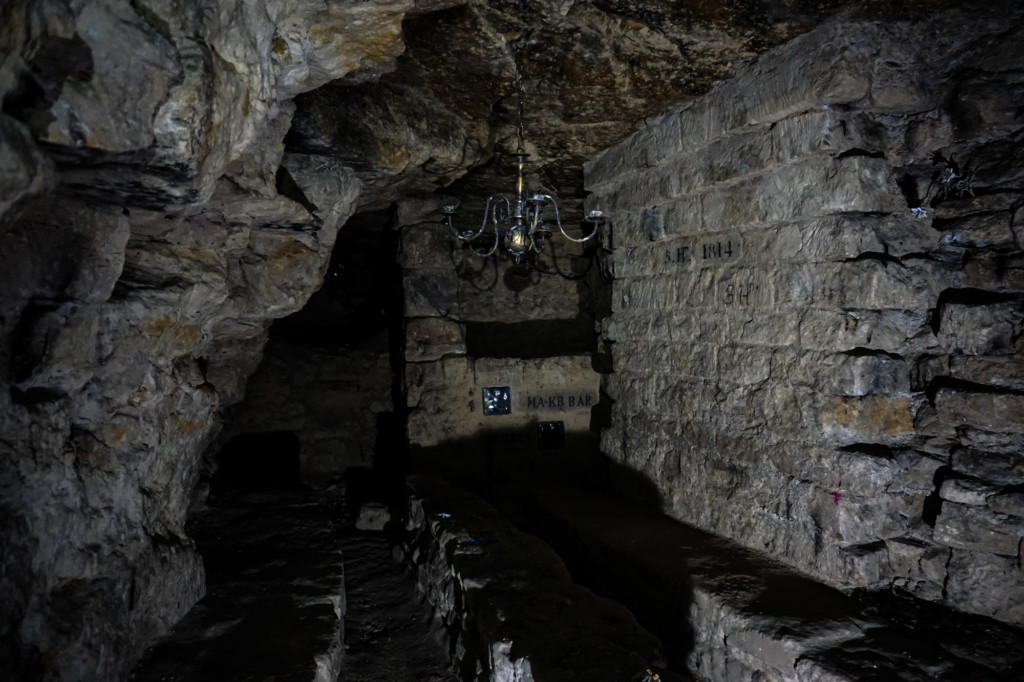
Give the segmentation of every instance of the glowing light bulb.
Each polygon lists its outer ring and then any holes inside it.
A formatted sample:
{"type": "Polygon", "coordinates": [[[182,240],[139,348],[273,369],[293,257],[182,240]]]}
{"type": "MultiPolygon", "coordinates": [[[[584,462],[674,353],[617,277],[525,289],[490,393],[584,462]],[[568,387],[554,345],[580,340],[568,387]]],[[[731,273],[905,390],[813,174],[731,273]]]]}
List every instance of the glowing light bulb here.
{"type": "Polygon", "coordinates": [[[528,249],[529,239],[524,227],[520,226],[514,226],[509,231],[509,249],[516,253],[523,253],[528,249]]]}

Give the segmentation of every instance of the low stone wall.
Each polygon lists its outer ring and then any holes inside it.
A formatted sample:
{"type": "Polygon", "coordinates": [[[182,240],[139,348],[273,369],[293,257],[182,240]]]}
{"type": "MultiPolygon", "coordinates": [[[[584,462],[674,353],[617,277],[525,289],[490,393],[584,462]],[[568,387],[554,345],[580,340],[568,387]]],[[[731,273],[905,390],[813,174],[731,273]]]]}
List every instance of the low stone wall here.
{"type": "Polygon", "coordinates": [[[461,679],[500,682],[543,680],[615,681],[640,679],[648,668],[665,664],[659,641],[640,626],[624,607],[573,583],[563,563],[549,547],[535,537],[518,532],[485,502],[435,478],[417,477],[410,480],[415,493],[410,499],[405,555],[416,571],[418,583],[446,632],[453,664],[461,679]]]}
{"type": "Polygon", "coordinates": [[[1024,178],[1020,86],[1022,23],[1001,11],[990,16],[952,12],[918,24],[854,24],[823,27],[767,54],[700,99],[669,111],[587,165],[588,205],[614,215],[614,311],[603,327],[613,347],[614,371],[603,385],[614,400],[612,424],[602,435],[602,451],[651,480],[672,516],[757,549],[839,587],[894,588],[1017,624],[1024,623],[1024,574],[1020,569],[1024,516],[1024,396],[1022,390],[1024,178]]]}

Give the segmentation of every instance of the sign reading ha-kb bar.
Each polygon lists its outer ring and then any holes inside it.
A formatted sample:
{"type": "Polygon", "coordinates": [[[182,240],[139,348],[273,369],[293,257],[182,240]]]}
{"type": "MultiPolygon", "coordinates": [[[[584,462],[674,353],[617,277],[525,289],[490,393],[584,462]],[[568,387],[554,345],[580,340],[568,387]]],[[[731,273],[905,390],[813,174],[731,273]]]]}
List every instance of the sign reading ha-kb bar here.
{"type": "Polygon", "coordinates": [[[564,391],[545,391],[528,393],[522,399],[521,409],[525,411],[532,411],[543,412],[577,410],[588,410],[598,403],[598,398],[596,394],[588,391],[580,391],[566,390],[564,391]]]}

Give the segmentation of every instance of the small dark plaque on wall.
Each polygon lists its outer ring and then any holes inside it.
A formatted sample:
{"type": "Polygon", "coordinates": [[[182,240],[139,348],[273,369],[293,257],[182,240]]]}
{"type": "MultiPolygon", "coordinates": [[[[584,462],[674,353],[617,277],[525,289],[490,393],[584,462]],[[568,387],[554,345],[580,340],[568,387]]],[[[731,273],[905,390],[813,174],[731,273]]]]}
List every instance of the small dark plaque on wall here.
{"type": "Polygon", "coordinates": [[[563,421],[546,421],[537,423],[537,434],[538,450],[561,450],[565,448],[565,430],[563,421]]]}
{"type": "Polygon", "coordinates": [[[502,387],[486,387],[482,389],[482,393],[483,415],[488,416],[508,415],[511,414],[511,389],[507,386],[502,387]]]}

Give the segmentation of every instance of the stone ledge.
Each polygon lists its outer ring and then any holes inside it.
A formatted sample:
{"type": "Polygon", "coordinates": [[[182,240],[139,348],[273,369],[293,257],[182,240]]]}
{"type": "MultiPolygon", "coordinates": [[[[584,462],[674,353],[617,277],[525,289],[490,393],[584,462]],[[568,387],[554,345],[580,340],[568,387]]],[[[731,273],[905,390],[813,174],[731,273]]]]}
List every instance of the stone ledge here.
{"type": "Polygon", "coordinates": [[[925,602],[878,593],[845,593],[829,588],[737,544],[624,502],[581,492],[560,490],[541,493],[535,497],[533,527],[565,557],[576,578],[625,603],[663,640],[672,666],[686,666],[701,679],[724,682],[754,679],[788,680],[796,682],[862,680],[984,679],[992,682],[1018,680],[1024,667],[1024,631],[990,619],[966,614],[925,602]]]}
{"type": "MultiPolygon", "coordinates": [[[[538,538],[518,532],[485,502],[436,478],[417,476],[409,480],[414,493],[410,500],[406,556],[417,572],[419,585],[447,630],[454,666],[463,677],[500,682],[543,680],[607,682],[638,679],[646,669],[665,664],[658,639],[637,624],[630,611],[573,583],[561,559],[538,538]]],[[[671,674],[662,674],[664,682],[681,679],[671,674]]]]}

